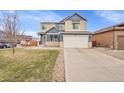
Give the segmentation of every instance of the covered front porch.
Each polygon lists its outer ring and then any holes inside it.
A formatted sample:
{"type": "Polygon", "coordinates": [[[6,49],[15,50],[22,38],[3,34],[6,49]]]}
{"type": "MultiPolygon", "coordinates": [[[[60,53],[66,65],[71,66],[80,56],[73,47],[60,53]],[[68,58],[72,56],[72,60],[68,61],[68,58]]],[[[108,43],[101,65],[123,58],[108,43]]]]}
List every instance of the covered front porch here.
{"type": "Polygon", "coordinates": [[[48,47],[60,47],[60,43],[61,43],[63,38],[62,37],[59,33],[48,33],[44,34],[40,34],[39,37],[39,45],[42,45],[48,47]]]}

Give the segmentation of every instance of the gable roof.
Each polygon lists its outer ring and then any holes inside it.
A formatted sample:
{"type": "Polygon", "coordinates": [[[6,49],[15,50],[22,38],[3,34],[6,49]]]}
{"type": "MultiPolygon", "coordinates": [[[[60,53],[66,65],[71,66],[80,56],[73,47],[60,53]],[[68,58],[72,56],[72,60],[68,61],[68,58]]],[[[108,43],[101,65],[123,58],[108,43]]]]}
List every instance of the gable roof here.
{"type": "Polygon", "coordinates": [[[65,22],[66,20],[70,20],[72,17],[74,20],[74,16],[77,16],[83,20],[87,21],[87,19],[86,19],[78,14],[79,13],[74,13],[73,15],[69,16],[68,16],[59,22],[65,22]]]}
{"type": "Polygon", "coordinates": [[[77,16],[86,21],[88,21],[83,17],[78,14],[79,13],[75,13],[67,19],[65,20],[68,20],[75,16],[77,16]]]}
{"type": "Polygon", "coordinates": [[[124,22],[121,23],[116,25],[113,26],[124,26],[124,22]]]}
{"type": "Polygon", "coordinates": [[[59,22],[62,23],[70,17],[71,16],[68,16],[66,17],[62,20],[59,22]]]}
{"type": "Polygon", "coordinates": [[[48,33],[56,33],[61,32],[59,30],[54,27],[53,27],[47,31],[45,32],[48,33]]]}
{"type": "Polygon", "coordinates": [[[40,24],[54,24],[58,22],[56,22],[40,22],[40,24]]]}
{"type": "Polygon", "coordinates": [[[115,30],[115,29],[124,30],[124,22],[122,22],[122,23],[111,26],[104,28],[103,28],[99,30],[94,32],[94,34],[101,33],[108,31],[115,30]]]}
{"type": "Polygon", "coordinates": [[[87,21],[88,20],[77,13],[74,13],[73,15],[65,17],[65,18],[58,22],[41,22],[41,24],[54,24],[63,23],[67,20],[70,20],[72,18],[73,20],[75,15],[76,16],[83,20],[87,21]]]}

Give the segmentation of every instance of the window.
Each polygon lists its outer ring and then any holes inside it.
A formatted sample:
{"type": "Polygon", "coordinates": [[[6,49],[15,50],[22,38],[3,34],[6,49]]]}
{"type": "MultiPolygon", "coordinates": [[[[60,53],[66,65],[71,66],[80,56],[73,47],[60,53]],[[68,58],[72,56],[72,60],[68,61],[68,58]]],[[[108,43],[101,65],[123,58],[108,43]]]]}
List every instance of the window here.
{"type": "Polygon", "coordinates": [[[59,36],[57,35],[48,35],[47,37],[47,41],[59,41],[59,36]]]}
{"type": "Polygon", "coordinates": [[[46,28],[43,24],[42,29],[43,30],[47,29],[46,28]]]}
{"type": "Polygon", "coordinates": [[[79,23],[73,23],[73,29],[79,29],[79,23]]]}
{"type": "Polygon", "coordinates": [[[60,41],[63,41],[63,35],[60,35],[60,41]]]}
{"type": "Polygon", "coordinates": [[[59,24],[58,27],[59,30],[64,30],[64,25],[63,24],[59,24]]]}
{"type": "Polygon", "coordinates": [[[93,41],[92,40],[92,36],[90,34],[88,41],[89,42],[93,41]]]}

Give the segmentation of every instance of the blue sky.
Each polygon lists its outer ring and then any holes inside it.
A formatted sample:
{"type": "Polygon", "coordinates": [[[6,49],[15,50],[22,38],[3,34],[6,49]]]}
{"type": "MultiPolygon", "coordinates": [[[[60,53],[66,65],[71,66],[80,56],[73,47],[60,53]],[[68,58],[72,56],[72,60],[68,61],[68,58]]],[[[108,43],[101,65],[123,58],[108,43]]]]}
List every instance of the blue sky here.
{"type": "MultiPolygon", "coordinates": [[[[113,25],[123,22],[124,22],[124,11],[118,11],[120,10],[115,11],[109,10],[111,11],[107,10],[24,10],[24,11],[19,10],[15,12],[17,12],[18,16],[19,14],[20,23],[22,27],[25,31],[25,34],[31,35],[35,37],[37,37],[37,34],[36,33],[40,31],[40,22],[46,22],[55,21],[59,21],[66,17],[67,16],[74,14],[75,12],[80,14],[82,16],[88,20],[88,24],[87,29],[88,31],[93,32],[99,29],[113,25]]],[[[10,10],[8,11],[0,11],[0,19],[1,17],[4,13],[14,13],[15,11],[10,10]]]]}

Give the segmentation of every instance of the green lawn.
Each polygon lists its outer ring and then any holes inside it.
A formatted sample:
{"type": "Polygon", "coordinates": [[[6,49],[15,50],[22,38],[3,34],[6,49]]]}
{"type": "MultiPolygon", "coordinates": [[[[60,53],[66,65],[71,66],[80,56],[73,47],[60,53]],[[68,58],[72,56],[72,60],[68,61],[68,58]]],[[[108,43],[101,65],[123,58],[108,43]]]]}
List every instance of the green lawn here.
{"type": "Polygon", "coordinates": [[[30,81],[51,81],[52,77],[53,68],[55,64],[56,59],[59,53],[59,51],[55,50],[48,50],[32,49],[28,49],[30,50],[24,49],[16,49],[14,56],[12,53],[12,50],[8,49],[6,50],[0,50],[0,81],[7,82],[11,82],[11,81],[15,82],[30,81]]]}

